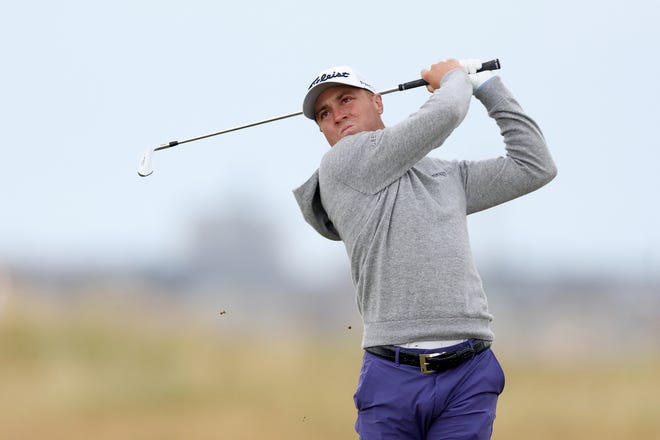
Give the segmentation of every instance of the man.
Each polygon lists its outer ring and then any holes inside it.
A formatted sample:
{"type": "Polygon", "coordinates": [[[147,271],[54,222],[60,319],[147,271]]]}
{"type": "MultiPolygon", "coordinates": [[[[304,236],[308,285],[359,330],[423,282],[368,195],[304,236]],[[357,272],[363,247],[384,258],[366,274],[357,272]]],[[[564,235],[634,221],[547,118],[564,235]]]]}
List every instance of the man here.
{"type": "Polygon", "coordinates": [[[498,77],[489,72],[474,73],[482,64],[477,60],[446,60],[420,72],[432,95],[417,112],[395,126],[385,127],[381,119],[383,101],[366,79],[347,66],[325,70],[311,83],[303,104],[303,114],[316,122],[332,148],[324,156],[316,173],[294,193],[306,221],[326,238],[343,241],[350,260],[358,307],[364,322],[362,346],[365,350],[355,401],[358,412],[356,430],[362,439],[489,439],[491,435],[497,400],[504,387],[504,374],[490,347],[493,336],[486,299],[469,247],[466,216],[534,191],[554,178],[556,169],[538,126],[524,112],[498,77]],[[473,93],[499,125],[506,148],[506,156],[480,161],[449,161],[426,157],[432,150],[440,146],[465,117],[473,93]]]}

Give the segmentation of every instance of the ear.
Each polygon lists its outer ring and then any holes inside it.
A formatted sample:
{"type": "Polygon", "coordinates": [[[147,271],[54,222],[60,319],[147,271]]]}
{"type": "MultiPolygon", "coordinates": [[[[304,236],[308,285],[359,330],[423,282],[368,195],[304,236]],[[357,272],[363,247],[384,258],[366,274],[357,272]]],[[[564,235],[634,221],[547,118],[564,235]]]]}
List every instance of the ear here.
{"type": "Polygon", "coordinates": [[[377,108],[379,114],[382,114],[384,110],[384,107],[381,95],[376,93],[376,94],[373,95],[373,101],[377,108]]]}

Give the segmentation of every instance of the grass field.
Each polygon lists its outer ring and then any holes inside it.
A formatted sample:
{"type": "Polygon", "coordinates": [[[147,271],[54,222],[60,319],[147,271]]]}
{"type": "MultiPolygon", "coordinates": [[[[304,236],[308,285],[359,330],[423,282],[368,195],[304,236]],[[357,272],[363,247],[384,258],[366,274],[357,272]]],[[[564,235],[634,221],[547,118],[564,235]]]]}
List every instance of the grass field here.
{"type": "MultiPolygon", "coordinates": [[[[145,304],[102,302],[45,304],[40,301],[12,300],[0,316],[0,422],[2,439],[355,439],[353,396],[360,360],[359,332],[354,330],[330,340],[311,334],[301,337],[282,334],[223,332],[217,327],[195,324],[195,319],[186,319],[175,309],[150,311],[145,304]],[[317,345],[324,345],[324,357],[315,356],[317,345]]],[[[498,353],[507,374],[507,387],[501,398],[493,439],[660,439],[660,361],[656,355],[616,356],[555,363],[524,361],[498,353]]]]}

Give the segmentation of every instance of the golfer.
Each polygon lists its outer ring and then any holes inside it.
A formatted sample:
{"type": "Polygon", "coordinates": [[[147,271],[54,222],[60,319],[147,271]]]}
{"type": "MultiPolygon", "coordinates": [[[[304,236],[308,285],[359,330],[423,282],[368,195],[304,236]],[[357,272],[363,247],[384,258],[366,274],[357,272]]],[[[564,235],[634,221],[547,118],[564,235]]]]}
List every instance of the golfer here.
{"type": "Polygon", "coordinates": [[[302,106],[305,116],[315,121],[332,148],[322,158],[319,169],[294,194],[307,222],[326,238],[343,241],[348,255],[364,330],[362,344],[365,353],[354,399],[358,412],[355,428],[361,439],[487,439],[491,436],[498,397],[504,388],[504,374],[490,347],[494,335],[490,327],[491,319],[479,274],[475,267],[469,243],[466,216],[532,192],[553,179],[557,171],[538,125],[525,113],[498,76],[487,71],[475,73],[481,64],[477,59],[460,62],[452,59],[434,64],[420,73],[432,95],[418,111],[394,126],[386,127],[382,121],[383,102],[369,81],[347,65],[321,72],[310,84],[302,106]],[[466,116],[472,94],[481,102],[500,128],[507,154],[481,161],[448,161],[426,156],[441,145],[466,116]]]}

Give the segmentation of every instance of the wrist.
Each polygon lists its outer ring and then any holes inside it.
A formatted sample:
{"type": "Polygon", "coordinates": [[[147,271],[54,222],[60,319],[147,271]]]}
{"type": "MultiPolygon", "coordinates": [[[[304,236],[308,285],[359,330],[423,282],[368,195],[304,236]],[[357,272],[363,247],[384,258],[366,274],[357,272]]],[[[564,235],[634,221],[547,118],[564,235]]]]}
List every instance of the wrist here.
{"type": "Polygon", "coordinates": [[[468,78],[473,87],[473,93],[477,91],[481,86],[494,77],[494,75],[491,71],[487,71],[477,72],[479,73],[468,74],[468,78]]]}
{"type": "Polygon", "coordinates": [[[474,97],[481,102],[488,111],[492,109],[504,98],[510,96],[508,92],[504,87],[499,76],[495,76],[495,77],[482,85],[478,90],[473,93],[474,97]]]}
{"type": "Polygon", "coordinates": [[[460,75],[465,73],[462,67],[458,66],[458,67],[452,69],[446,72],[444,76],[442,78],[440,82],[440,85],[444,84],[448,79],[452,76],[460,75]],[[456,73],[459,72],[461,73],[456,73]]]}

